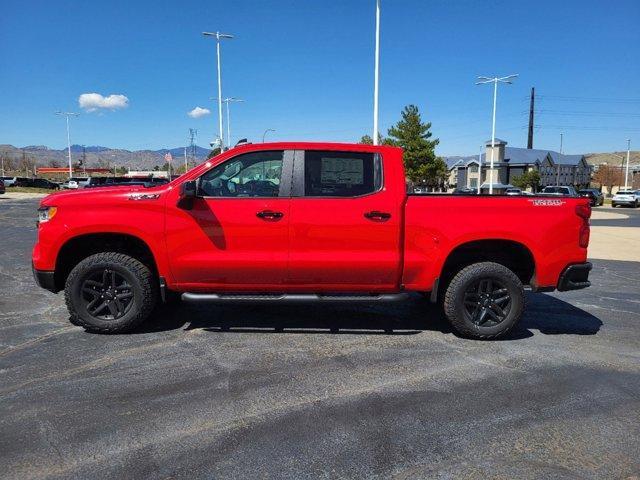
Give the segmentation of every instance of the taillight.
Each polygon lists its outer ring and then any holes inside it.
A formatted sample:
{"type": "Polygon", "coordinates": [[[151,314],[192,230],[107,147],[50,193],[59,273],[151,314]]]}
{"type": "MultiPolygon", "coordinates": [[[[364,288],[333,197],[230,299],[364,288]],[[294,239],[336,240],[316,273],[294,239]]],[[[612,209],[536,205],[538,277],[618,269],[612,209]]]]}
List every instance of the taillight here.
{"type": "Polygon", "coordinates": [[[575,210],[577,215],[582,218],[583,221],[579,231],[579,246],[583,248],[587,248],[589,243],[590,235],[590,230],[589,221],[591,214],[592,209],[591,208],[590,203],[585,203],[577,205],[575,210]]]}
{"type": "Polygon", "coordinates": [[[590,218],[592,210],[590,204],[588,203],[583,203],[585,204],[580,204],[576,206],[576,214],[580,217],[587,220],[590,218]]]}

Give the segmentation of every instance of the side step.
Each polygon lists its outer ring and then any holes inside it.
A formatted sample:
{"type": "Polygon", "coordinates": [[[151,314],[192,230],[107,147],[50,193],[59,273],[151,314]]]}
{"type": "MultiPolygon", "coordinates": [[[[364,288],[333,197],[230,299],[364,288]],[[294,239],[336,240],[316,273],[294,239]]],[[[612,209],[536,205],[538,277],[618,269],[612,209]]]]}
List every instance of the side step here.
{"type": "Polygon", "coordinates": [[[352,302],[397,302],[406,300],[410,297],[408,293],[366,295],[360,295],[350,294],[346,295],[332,294],[225,294],[203,293],[191,293],[187,292],[182,294],[182,301],[190,303],[294,303],[317,302],[333,303],[352,302]]]}

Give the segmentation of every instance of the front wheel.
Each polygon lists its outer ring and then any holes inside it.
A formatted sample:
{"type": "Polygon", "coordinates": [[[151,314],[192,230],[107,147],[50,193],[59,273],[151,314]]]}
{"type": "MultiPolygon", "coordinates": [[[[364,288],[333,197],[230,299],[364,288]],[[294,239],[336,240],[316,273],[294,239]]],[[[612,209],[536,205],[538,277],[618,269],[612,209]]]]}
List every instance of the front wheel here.
{"type": "Polygon", "coordinates": [[[447,288],[444,301],[444,311],[455,330],[464,336],[479,339],[493,339],[504,335],[516,325],[522,316],[525,302],[523,285],[515,273],[503,265],[492,262],[483,262],[470,265],[459,271],[450,282],[447,288]]]}
{"type": "Polygon", "coordinates": [[[124,254],[113,252],[104,252],[89,256],[77,264],[70,273],[65,284],[65,299],[72,323],[82,326],[88,331],[104,333],[119,333],[131,330],[148,318],[156,303],[158,294],[155,277],[148,267],[136,259],[124,254]]]}

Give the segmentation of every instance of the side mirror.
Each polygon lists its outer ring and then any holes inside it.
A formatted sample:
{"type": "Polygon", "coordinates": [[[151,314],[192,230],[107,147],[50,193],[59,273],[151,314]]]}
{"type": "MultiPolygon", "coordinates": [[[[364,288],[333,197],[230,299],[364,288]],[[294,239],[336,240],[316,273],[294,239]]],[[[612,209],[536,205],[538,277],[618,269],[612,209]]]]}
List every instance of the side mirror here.
{"type": "Polygon", "coordinates": [[[197,193],[197,180],[192,180],[181,183],[180,188],[178,206],[184,209],[189,210],[193,208],[193,202],[196,197],[197,193]]]}

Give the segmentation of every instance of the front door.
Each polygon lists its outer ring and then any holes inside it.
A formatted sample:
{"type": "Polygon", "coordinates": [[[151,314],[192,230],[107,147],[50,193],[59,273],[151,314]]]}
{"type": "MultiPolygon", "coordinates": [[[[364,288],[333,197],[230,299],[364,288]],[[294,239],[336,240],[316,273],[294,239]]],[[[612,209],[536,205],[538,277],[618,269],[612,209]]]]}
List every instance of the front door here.
{"type": "Polygon", "coordinates": [[[291,246],[289,264],[289,280],[293,287],[305,290],[334,291],[365,291],[376,292],[393,290],[397,287],[401,273],[401,231],[402,195],[384,188],[383,160],[378,154],[346,151],[314,151],[296,152],[290,213],[291,246]]]}
{"type": "Polygon", "coordinates": [[[168,206],[166,242],[171,270],[175,280],[182,289],[193,291],[250,291],[279,290],[286,281],[288,253],[289,199],[289,182],[282,179],[291,175],[293,152],[277,151],[258,151],[239,155],[215,166],[201,176],[198,181],[198,195],[191,210],[168,206]]]}

